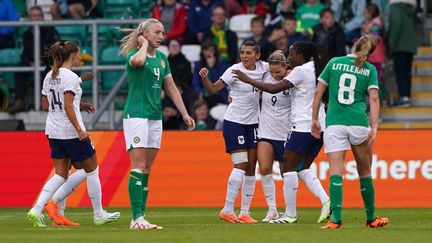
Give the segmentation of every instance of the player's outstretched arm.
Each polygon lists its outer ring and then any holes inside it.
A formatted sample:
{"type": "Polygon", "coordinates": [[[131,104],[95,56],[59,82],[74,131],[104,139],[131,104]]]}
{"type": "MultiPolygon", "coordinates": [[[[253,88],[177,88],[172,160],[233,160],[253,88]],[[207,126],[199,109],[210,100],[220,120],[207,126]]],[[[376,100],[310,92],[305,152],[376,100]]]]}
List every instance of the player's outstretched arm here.
{"type": "Polygon", "coordinates": [[[232,70],[233,76],[243,82],[246,83],[250,84],[255,87],[263,91],[274,94],[291,88],[293,87],[292,83],[284,80],[281,81],[276,83],[263,83],[263,82],[252,79],[241,71],[239,70],[232,70]]]}
{"type": "Polygon", "coordinates": [[[223,88],[224,88],[224,83],[220,80],[219,80],[214,83],[212,83],[208,77],[209,71],[205,68],[201,68],[200,72],[199,70],[199,74],[201,77],[204,88],[212,94],[217,92],[223,88]]]}

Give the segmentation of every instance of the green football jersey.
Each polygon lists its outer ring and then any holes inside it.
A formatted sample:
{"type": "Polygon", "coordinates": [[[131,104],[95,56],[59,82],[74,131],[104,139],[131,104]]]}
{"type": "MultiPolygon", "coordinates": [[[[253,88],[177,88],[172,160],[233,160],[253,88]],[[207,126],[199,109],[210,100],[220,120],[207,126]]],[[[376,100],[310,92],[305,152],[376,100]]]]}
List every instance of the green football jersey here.
{"type": "Polygon", "coordinates": [[[368,127],[369,123],[367,114],[366,113],[366,99],[369,89],[374,88],[378,89],[377,69],[367,61],[361,69],[354,64],[355,56],[351,54],[343,57],[336,57],[330,60],[319,77],[319,81],[327,85],[329,90],[329,100],[328,109],[326,115],[326,126],[335,125],[362,126],[368,127]]]}
{"type": "Polygon", "coordinates": [[[164,78],[171,76],[171,72],[167,58],[163,53],[156,49],[155,50],[155,56],[147,56],[145,63],[141,68],[134,68],[129,65],[129,59],[139,50],[132,50],[127,55],[126,70],[126,74],[129,85],[128,88],[128,94],[123,114],[123,118],[145,118],[151,120],[161,120],[162,118],[161,96],[162,86],[164,78]]]}

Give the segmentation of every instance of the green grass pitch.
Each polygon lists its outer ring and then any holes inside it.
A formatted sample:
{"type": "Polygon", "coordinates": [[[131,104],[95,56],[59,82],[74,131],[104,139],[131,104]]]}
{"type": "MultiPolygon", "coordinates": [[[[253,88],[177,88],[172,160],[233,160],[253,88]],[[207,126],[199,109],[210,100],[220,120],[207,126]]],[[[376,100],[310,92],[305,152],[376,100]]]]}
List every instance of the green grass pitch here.
{"type": "MultiPolygon", "coordinates": [[[[102,226],[95,226],[92,222],[92,213],[90,208],[68,209],[65,214],[72,220],[79,222],[82,226],[76,227],[61,227],[33,228],[26,215],[28,209],[16,208],[0,208],[0,243],[11,242],[76,242],[168,242],[184,242],[188,243],[197,242],[216,242],[220,243],[237,242],[339,242],[402,242],[406,243],[423,242],[432,242],[432,209],[377,209],[378,215],[389,217],[389,226],[382,229],[365,229],[365,215],[363,209],[344,209],[343,214],[344,226],[336,230],[322,230],[316,222],[320,209],[298,209],[299,223],[293,225],[283,224],[278,225],[261,223],[255,224],[230,224],[219,220],[218,213],[220,209],[214,208],[148,208],[146,218],[151,222],[164,226],[163,230],[149,230],[135,231],[129,230],[130,217],[131,213],[128,208],[109,209],[109,211],[119,210],[122,214],[120,221],[102,226]]],[[[253,217],[260,220],[265,216],[266,209],[252,209],[253,217]]],[[[51,222],[46,215],[45,221],[48,226],[51,222]]]]}

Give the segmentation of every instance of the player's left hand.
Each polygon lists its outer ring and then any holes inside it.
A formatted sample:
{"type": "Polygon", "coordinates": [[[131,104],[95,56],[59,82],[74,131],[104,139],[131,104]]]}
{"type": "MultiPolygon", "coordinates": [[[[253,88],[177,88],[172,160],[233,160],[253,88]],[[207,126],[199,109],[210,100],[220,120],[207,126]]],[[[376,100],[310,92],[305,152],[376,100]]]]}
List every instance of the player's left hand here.
{"type": "Polygon", "coordinates": [[[311,132],[312,136],[316,138],[316,139],[320,139],[321,135],[321,129],[319,121],[315,119],[316,120],[312,120],[311,128],[311,132]]]}
{"type": "Polygon", "coordinates": [[[235,78],[239,79],[239,80],[244,82],[247,83],[248,83],[249,77],[241,71],[239,70],[232,70],[232,73],[234,77],[235,78]]]}
{"type": "Polygon", "coordinates": [[[90,114],[94,113],[96,110],[95,106],[93,104],[86,102],[81,102],[80,105],[80,109],[81,109],[89,113],[90,114]]]}
{"type": "Polygon", "coordinates": [[[187,126],[189,128],[186,130],[190,131],[194,130],[195,126],[195,122],[193,118],[192,119],[189,115],[185,115],[184,117],[183,115],[183,120],[187,126]]]}
{"type": "Polygon", "coordinates": [[[377,133],[377,128],[373,128],[369,131],[368,138],[368,144],[371,145],[373,145],[371,144],[375,141],[377,133]]]}
{"type": "Polygon", "coordinates": [[[88,80],[93,80],[94,78],[94,77],[93,73],[88,71],[89,72],[84,72],[81,77],[82,82],[84,82],[88,80]]]}

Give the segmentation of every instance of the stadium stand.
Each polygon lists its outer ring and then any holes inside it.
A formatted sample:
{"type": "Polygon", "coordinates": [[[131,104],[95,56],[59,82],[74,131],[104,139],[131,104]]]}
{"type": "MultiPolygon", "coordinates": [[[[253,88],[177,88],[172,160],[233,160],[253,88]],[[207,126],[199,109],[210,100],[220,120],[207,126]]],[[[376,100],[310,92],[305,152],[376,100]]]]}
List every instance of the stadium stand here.
{"type": "MultiPolygon", "coordinates": [[[[18,66],[20,62],[21,48],[7,48],[5,49],[1,49],[0,52],[0,66],[18,66]]],[[[14,88],[15,86],[15,76],[13,72],[5,72],[0,74],[3,74],[1,75],[3,79],[7,84],[9,88],[14,88]]]]}
{"type": "Polygon", "coordinates": [[[190,62],[192,66],[192,71],[195,63],[200,60],[201,45],[182,45],[181,50],[182,54],[184,54],[186,58],[190,62]]]}
{"type": "MultiPolygon", "coordinates": [[[[101,64],[124,64],[124,61],[125,62],[123,57],[119,56],[120,48],[119,46],[109,46],[104,48],[103,48],[100,53],[100,57],[99,62],[101,64]]],[[[109,70],[105,71],[101,71],[101,76],[100,76],[102,91],[106,92],[112,89],[123,73],[123,71],[119,70],[109,70]]],[[[126,83],[122,86],[122,90],[125,91],[127,87],[126,83]]]]}
{"type": "Polygon", "coordinates": [[[236,15],[232,17],[229,21],[229,29],[234,32],[236,32],[238,39],[238,45],[240,46],[246,38],[250,37],[252,35],[251,30],[251,25],[250,23],[252,18],[256,17],[258,15],[252,14],[243,14],[239,15],[236,15]]]}

